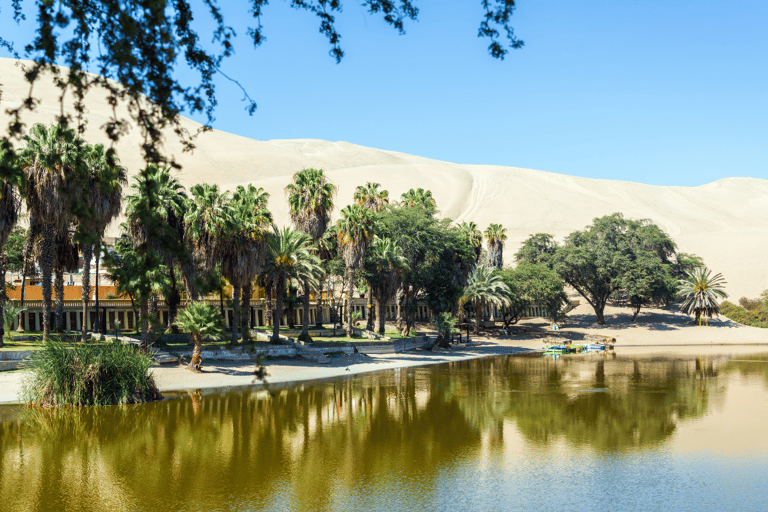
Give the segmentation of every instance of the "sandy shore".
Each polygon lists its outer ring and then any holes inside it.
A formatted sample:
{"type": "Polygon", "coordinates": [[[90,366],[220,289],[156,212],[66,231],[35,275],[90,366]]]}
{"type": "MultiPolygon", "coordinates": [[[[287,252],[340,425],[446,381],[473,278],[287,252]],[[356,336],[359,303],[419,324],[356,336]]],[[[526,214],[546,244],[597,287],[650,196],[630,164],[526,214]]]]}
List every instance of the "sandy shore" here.
{"type": "MultiPolygon", "coordinates": [[[[502,354],[520,353],[541,350],[544,336],[560,336],[570,338],[577,344],[586,334],[597,334],[616,338],[615,351],[618,356],[676,356],[685,357],[719,355],[741,355],[768,353],[768,330],[749,327],[734,323],[722,317],[711,321],[708,327],[695,326],[689,317],[671,309],[651,309],[642,311],[636,321],[631,323],[631,314],[627,308],[606,308],[607,325],[601,327],[595,323],[595,317],[589,305],[581,305],[572,311],[559,331],[553,332],[544,319],[530,319],[517,324],[510,335],[474,336],[474,346],[432,351],[420,350],[397,354],[363,355],[333,359],[327,364],[320,364],[298,358],[290,360],[276,360],[267,362],[268,382],[276,384],[322,379],[368,372],[465,360],[502,354]]],[[[179,365],[153,368],[156,382],[161,392],[198,389],[211,390],[254,385],[254,364],[208,361],[202,373],[191,372],[179,365]]],[[[23,372],[0,373],[0,403],[17,403],[24,376],[23,372]]],[[[572,357],[592,357],[578,355],[572,357]]]]}

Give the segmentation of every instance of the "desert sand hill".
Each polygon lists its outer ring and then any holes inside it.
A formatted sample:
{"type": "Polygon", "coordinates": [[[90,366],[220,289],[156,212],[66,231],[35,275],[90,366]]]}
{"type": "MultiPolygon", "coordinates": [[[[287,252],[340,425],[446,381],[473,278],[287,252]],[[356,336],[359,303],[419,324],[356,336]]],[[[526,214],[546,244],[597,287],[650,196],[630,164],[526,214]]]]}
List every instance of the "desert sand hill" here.
{"type": "MultiPolygon", "coordinates": [[[[185,187],[201,182],[213,182],[226,189],[249,183],[265,188],[271,195],[270,207],[279,226],[288,222],[288,212],[283,190],[294,173],[306,167],[323,168],[339,188],[337,202],[339,209],[351,201],[355,187],[368,181],[380,182],[394,199],[413,186],[432,190],[442,215],[457,221],[474,221],[483,229],[493,221],[509,228],[504,260],[511,264],[513,255],[525,237],[537,232],[548,232],[560,238],[574,230],[584,228],[593,218],[619,211],[632,218],[649,218],[666,230],[678,244],[680,250],[701,255],[710,268],[723,273],[728,283],[727,290],[734,299],[744,296],[754,297],[768,287],[768,268],[764,257],[768,252],[768,180],[752,178],[729,178],[698,187],[666,187],[619,181],[587,179],[535,170],[496,166],[462,165],[360,146],[349,143],[314,140],[287,140],[257,141],[215,130],[200,136],[194,154],[183,154],[172,136],[168,138],[166,150],[184,167],[177,176],[185,187]]],[[[0,124],[7,125],[6,108],[18,105],[28,89],[17,60],[0,59],[0,83],[2,87],[0,106],[0,124]]],[[[34,94],[43,100],[36,111],[24,117],[28,127],[35,122],[50,123],[58,112],[58,92],[49,81],[40,81],[34,94]]],[[[91,143],[104,142],[106,138],[97,130],[109,117],[111,111],[102,95],[95,93],[88,98],[89,128],[84,137],[91,143]]],[[[117,146],[121,161],[133,175],[142,165],[139,149],[140,134],[134,129],[117,146]]],[[[193,133],[200,125],[185,118],[182,123],[193,133]]],[[[116,223],[107,230],[114,235],[118,231],[116,223]]],[[[122,109],[119,117],[129,118],[122,109]]]]}

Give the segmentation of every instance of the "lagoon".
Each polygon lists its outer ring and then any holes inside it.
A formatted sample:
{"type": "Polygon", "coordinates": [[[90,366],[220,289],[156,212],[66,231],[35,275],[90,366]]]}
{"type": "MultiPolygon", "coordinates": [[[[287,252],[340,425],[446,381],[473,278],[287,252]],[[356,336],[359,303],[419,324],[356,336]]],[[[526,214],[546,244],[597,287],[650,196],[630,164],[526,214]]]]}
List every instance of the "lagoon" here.
{"type": "Polygon", "coordinates": [[[431,366],[392,370],[281,387],[180,393],[165,401],[143,405],[76,410],[42,411],[16,406],[0,407],[0,509],[5,510],[481,510],[761,510],[768,501],[765,479],[768,474],[768,356],[653,358],[649,357],[582,357],[502,356],[431,366]]]}

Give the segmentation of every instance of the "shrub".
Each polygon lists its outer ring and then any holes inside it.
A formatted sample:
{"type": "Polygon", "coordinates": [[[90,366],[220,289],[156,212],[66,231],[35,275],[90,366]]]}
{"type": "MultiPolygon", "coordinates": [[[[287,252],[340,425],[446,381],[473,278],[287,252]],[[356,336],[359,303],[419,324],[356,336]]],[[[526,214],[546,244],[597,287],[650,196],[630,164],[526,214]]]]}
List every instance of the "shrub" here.
{"type": "MultiPolygon", "coordinates": [[[[755,306],[751,309],[736,305],[727,301],[723,301],[720,305],[720,310],[723,315],[732,320],[739,323],[750,326],[764,328],[768,328],[768,305],[764,304],[755,306]]],[[[747,304],[751,305],[750,303],[755,301],[748,301],[747,304]]]]}
{"type": "Polygon", "coordinates": [[[133,346],[120,343],[112,343],[105,345],[63,345],[59,339],[51,338],[45,343],[44,348],[35,354],[28,365],[31,374],[24,385],[23,396],[27,403],[46,407],[57,406],[84,406],[138,403],[162,399],[149,372],[152,361],[151,357],[138,351],[133,346]]]}

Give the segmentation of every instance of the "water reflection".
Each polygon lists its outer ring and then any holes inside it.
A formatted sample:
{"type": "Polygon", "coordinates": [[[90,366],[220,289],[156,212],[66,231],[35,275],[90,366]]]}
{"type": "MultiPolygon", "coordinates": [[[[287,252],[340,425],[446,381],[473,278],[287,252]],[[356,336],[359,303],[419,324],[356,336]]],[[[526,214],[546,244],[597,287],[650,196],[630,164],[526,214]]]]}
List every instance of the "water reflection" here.
{"type": "Polygon", "coordinates": [[[350,501],[365,489],[408,494],[410,506],[429,508],[443,473],[458,460],[483,458],[482,444],[501,453],[505,442],[505,426],[511,423],[529,444],[543,447],[557,440],[603,452],[639,451],[666,441],[674,432],[679,422],[706,414],[710,398],[722,390],[721,368],[730,369],[726,360],[653,361],[647,360],[598,360],[501,357],[430,367],[394,371],[279,389],[273,397],[263,392],[244,391],[206,395],[195,391],[175,400],[135,406],[59,411],[7,408],[0,410],[0,502],[19,510],[189,509],[208,510],[219,508],[309,510],[355,508],[350,501]]]}

